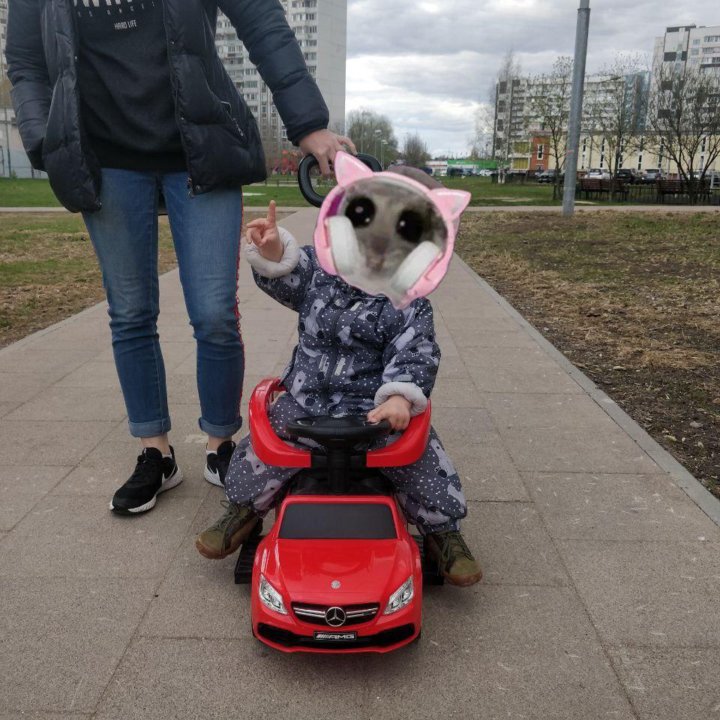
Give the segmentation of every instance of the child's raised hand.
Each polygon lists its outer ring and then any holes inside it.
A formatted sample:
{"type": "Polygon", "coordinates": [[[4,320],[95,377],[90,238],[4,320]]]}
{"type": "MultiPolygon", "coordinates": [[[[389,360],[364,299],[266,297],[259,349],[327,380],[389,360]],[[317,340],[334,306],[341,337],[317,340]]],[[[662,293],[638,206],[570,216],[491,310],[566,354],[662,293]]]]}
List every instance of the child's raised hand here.
{"type": "Polygon", "coordinates": [[[247,225],[246,232],[246,241],[256,246],[259,253],[264,258],[273,262],[278,262],[282,259],[284,252],[284,247],[281,240],[276,220],[276,205],[275,201],[271,201],[268,210],[267,217],[254,220],[247,225]]]}
{"type": "Polygon", "coordinates": [[[385,402],[375,408],[369,413],[367,417],[370,422],[379,422],[382,420],[388,420],[393,430],[397,432],[405,430],[410,422],[411,416],[411,404],[406,398],[401,395],[393,395],[385,402]]]}

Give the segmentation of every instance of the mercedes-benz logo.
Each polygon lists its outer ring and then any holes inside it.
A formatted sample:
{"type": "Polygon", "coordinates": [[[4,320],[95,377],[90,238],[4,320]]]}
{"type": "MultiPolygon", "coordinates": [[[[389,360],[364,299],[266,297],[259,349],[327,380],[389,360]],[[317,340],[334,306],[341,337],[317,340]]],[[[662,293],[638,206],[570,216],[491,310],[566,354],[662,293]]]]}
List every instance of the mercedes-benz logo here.
{"type": "Polygon", "coordinates": [[[325,614],[325,618],[328,625],[334,627],[340,627],[344,625],[346,621],[346,613],[341,607],[330,607],[325,614]]]}

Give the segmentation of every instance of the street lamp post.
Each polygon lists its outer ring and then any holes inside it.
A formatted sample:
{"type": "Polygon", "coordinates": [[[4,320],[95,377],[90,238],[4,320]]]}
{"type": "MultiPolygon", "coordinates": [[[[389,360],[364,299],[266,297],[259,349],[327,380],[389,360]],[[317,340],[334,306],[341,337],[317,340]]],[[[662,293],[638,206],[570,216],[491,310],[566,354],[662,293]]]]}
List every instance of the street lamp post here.
{"type": "Polygon", "coordinates": [[[578,156],[583,106],[583,98],[590,18],[590,0],[580,0],[580,6],[578,10],[571,105],[568,132],[567,153],[563,203],[563,215],[569,217],[574,214],[576,185],[577,181],[578,156]]]}

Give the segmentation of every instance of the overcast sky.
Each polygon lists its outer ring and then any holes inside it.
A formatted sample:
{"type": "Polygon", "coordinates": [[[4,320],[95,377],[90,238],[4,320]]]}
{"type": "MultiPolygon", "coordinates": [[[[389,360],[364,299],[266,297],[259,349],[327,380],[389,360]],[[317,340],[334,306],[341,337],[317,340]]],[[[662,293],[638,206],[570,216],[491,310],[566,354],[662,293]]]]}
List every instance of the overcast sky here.
{"type": "MultiPolygon", "coordinates": [[[[474,115],[479,103],[487,101],[488,92],[506,51],[514,49],[524,73],[535,74],[549,70],[558,55],[571,55],[574,47],[578,0],[348,0],[347,110],[367,107],[390,116],[400,141],[407,132],[420,132],[433,154],[448,152],[463,155],[473,134],[474,115]]],[[[592,9],[588,66],[588,72],[598,71],[619,52],[652,54],[655,36],[663,35],[667,25],[720,25],[720,7],[717,0],[590,0],[592,9]]]]}

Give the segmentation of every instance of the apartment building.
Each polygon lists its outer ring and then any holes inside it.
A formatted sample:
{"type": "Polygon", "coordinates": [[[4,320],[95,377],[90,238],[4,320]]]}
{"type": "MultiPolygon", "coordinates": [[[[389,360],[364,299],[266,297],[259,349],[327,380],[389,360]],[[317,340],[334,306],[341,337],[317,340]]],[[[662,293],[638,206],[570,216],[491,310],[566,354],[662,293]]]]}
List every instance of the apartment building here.
{"type": "MultiPolygon", "coordinates": [[[[496,86],[495,125],[493,140],[493,156],[501,166],[517,171],[539,171],[554,167],[551,142],[541,117],[532,115],[535,97],[551,92],[548,78],[511,77],[499,81],[496,86]]],[[[619,112],[618,97],[624,103],[625,121],[637,133],[644,131],[647,95],[650,83],[650,72],[641,72],[620,76],[596,75],[587,78],[585,86],[584,116],[582,125],[583,137],[579,162],[580,169],[608,166],[608,159],[599,128],[610,126],[606,115],[619,112]]],[[[569,78],[564,93],[567,100],[566,112],[569,112],[570,84],[569,78]]],[[[621,150],[621,161],[626,160],[621,150]]],[[[635,164],[636,159],[627,159],[635,164]]]]}
{"type": "MultiPolygon", "coordinates": [[[[347,0],[280,0],[286,12],[289,23],[296,35],[310,72],[316,80],[329,107],[331,127],[344,127],[345,107],[347,8],[347,0]]],[[[291,150],[283,124],[272,101],[272,94],[249,59],[247,51],[239,40],[228,19],[220,14],[217,25],[216,44],[224,65],[258,121],[267,157],[269,167],[281,167],[283,163],[283,151],[291,150]]]]}
{"type": "Polygon", "coordinates": [[[656,72],[661,66],[673,66],[678,70],[687,67],[720,74],[720,25],[712,26],[700,26],[691,25],[685,26],[668,27],[663,37],[656,38],[653,62],[653,68],[656,72]]]}

